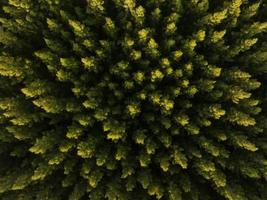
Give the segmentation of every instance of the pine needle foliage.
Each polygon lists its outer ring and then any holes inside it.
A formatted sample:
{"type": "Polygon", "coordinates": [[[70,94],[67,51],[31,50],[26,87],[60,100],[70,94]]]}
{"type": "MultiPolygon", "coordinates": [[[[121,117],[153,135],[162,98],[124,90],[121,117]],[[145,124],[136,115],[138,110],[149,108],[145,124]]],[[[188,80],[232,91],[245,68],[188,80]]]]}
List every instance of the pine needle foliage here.
{"type": "Polygon", "coordinates": [[[267,0],[86,0],[0,0],[0,200],[150,200],[154,199],[171,200],[267,200],[267,195],[267,33],[267,0]]]}

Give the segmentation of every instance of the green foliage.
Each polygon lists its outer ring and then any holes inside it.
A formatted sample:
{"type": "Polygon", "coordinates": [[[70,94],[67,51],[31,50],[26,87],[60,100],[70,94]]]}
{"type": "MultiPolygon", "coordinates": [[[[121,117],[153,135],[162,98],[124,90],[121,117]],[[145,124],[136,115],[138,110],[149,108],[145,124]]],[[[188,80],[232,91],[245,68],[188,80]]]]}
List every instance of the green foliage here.
{"type": "Polygon", "coordinates": [[[148,200],[152,199],[173,200],[267,200],[267,86],[267,4],[265,0],[209,0],[6,0],[0,0],[0,188],[0,200],[86,200],[148,200]]]}

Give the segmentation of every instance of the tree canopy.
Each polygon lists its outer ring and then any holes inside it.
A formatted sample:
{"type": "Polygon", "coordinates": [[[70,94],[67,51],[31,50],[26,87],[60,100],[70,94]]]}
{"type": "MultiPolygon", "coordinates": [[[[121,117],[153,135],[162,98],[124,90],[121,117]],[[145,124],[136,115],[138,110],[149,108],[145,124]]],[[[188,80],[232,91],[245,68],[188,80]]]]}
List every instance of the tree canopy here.
{"type": "Polygon", "coordinates": [[[169,200],[267,200],[267,9],[267,0],[86,0],[0,0],[0,200],[149,200],[156,199],[169,200]]]}

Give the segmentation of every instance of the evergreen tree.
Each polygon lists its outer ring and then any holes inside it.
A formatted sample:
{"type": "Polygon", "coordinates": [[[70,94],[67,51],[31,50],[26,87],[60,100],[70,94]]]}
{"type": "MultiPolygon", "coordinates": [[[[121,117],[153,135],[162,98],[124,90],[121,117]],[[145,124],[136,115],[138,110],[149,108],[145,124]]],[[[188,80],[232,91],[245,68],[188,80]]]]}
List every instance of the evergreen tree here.
{"type": "Polygon", "coordinates": [[[0,0],[0,191],[0,200],[137,200],[161,199],[173,200],[267,200],[267,88],[265,84],[267,78],[267,2],[263,0],[145,0],[0,0]]]}

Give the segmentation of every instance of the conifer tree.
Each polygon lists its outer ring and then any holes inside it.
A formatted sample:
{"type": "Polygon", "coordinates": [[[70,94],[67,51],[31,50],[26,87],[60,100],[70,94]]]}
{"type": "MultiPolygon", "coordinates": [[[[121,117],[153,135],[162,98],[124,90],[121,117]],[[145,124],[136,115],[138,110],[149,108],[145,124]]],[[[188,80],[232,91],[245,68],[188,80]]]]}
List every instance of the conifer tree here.
{"type": "Polygon", "coordinates": [[[267,200],[267,88],[265,84],[267,79],[267,2],[263,0],[145,0],[0,0],[0,186],[0,200],[137,200],[163,199],[167,200],[267,200]]]}

